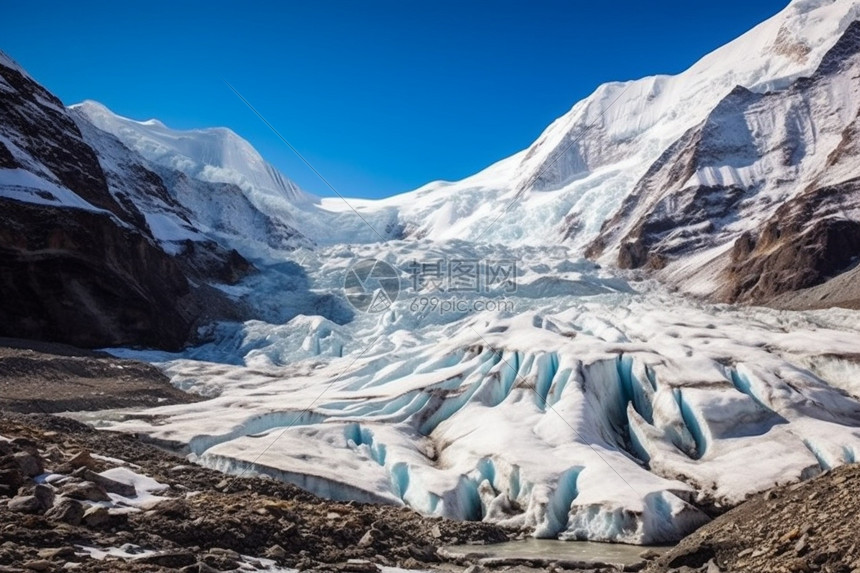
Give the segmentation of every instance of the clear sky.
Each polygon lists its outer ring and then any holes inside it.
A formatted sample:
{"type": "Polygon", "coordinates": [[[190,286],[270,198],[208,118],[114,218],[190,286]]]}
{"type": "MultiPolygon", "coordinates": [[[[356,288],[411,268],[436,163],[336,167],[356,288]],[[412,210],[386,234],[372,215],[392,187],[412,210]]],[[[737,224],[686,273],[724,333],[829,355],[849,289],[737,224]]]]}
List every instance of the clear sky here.
{"type": "Polygon", "coordinates": [[[172,128],[228,126],[247,139],[270,161],[306,189],[324,195],[332,194],[223,83],[229,80],[344,196],[379,197],[410,190],[434,179],[458,180],[528,146],[550,122],[605,81],[633,79],[658,73],[676,73],[784,7],[788,0],[623,0],[607,1],[549,0],[495,1],[451,0],[291,1],[277,2],[229,1],[127,2],[78,0],[58,2],[5,2],[0,19],[0,46],[67,104],[94,98],[120,114],[137,119],[158,118],[172,128]]]}

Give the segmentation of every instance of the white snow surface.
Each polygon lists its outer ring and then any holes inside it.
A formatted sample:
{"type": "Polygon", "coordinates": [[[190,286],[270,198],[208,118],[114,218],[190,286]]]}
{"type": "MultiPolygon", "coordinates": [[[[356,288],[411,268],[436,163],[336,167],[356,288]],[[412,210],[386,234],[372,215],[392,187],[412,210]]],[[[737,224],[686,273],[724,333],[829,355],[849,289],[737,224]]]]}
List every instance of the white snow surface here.
{"type": "MultiPolygon", "coordinates": [[[[70,107],[78,118],[115,137],[129,149],[137,153],[162,177],[175,199],[197,220],[203,231],[220,236],[248,255],[264,256],[270,253],[248,239],[266,243],[273,248],[298,247],[314,243],[328,244],[345,241],[374,242],[389,238],[396,227],[396,213],[388,207],[378,207],[363,220],[347,207],[343,210],[322,208],[318,197],[305,192],[261,157],[251,144],[226,127],[175,131],[157,120],[137,121],[117,115],[100,103],[89,100],[70,107]],[[291,229],[298,236],[290,236],[291,229]],[[274,224],[275,229],[264,229],[274,224]]],[[[89,143],[99,146],[97,138],[88,138],[89,143]]],[[[364,202],[350,199],[357,206],[364,202]]]]}
{"type": "MultiPolygon", "coordinates": [[[[260,321],[221,325],[210,343],[180,355],[115,349],[115,354],[157,362],[176,385],[210,397],[205,402],[152,409],[107,427],[142,434],[159,443],[185,450],[193,461],[231,473],[256,472],[297,484],[324,497],[408,505],[424,513],[460,519],[479,519],[530,528],[536,536],[651,544],[676,540],[708,520],[697,504],[736,504],[750,493],[812,476],[823,469],[855,460],[860,448],[860,408],[851,369],[834,365],[860,348],[860,323],[856,311],[834,310],[802,313],[699,304],[668,293],[652,283],[629,283],[562,248],[497,248],[461,242],[416,241],[320,248],[302,254],[313,289],[338,296],[346,270],[353,261],[376,256],[402,270],[402,293],[391,309],[378,315],[358,313],[345,325],[301,314],[284,325],[260,321]],[[409,263],[444,257],[486,260],[516,260],[519,270],[517,293],[415,292],[409,280],[409,263]],[[439,303],[465,300],[468,310],[461,312],[423,311],[414,304],[424,296],[438,297],[439,303]],[[473,311],[475,301],[513,303],[499,311],[473,311]],[[534,291],[546,279],[560,286],[534,291]]],[[[288,304],[289,293],[272,281],[259,296],[288,304]]]]}

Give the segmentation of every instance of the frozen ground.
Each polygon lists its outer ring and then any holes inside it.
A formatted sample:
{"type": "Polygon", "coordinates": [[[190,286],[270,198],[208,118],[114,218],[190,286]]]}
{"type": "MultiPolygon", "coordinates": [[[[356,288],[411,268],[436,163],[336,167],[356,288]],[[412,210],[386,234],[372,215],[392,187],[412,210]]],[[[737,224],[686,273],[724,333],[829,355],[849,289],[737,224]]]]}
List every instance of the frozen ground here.
{"type": "Polygon", "coordinates": [[[704,508],[736,503],[752,492],[813,475],[823,469],[854,460],[860,450],[860,384],[856,380],[860,322],[854,311],[791,312],[699,304],[644,282],[629,283],[560,247],[503,249],[458,242],[434,243],[417,241],[371,246],[339,246],[291,252],[292,263],[270,263],[261,274],[230,292],[269,312],[268,321],[220,325],[211,332],[212,342],[178,355],[122,350],[114,353],[159,363],[177,386],[211,398],[205,402],[152,409],[103,424],[179,448],[199,463],[233,473],[251,471],[290,481],[325,497],[408,505],[426,513],[470,520],[482,519],[526,528],[543,538],[582,539],[647,544],[676,540],[707,520],[704,508]],[[413,287],[409,270],[413,262],[430,264],[438,260],[517,261],[516,293],[508,282],[483,293],[413,287]],[[342,290],[349,265],[362,258],[381,258],[400,270],[402,291],[390,310],[374,314],[350,312],[342,290]],[[292,296],[297,274],[317,295],[329,294],[331,305],[304,309],[292,296]]]}

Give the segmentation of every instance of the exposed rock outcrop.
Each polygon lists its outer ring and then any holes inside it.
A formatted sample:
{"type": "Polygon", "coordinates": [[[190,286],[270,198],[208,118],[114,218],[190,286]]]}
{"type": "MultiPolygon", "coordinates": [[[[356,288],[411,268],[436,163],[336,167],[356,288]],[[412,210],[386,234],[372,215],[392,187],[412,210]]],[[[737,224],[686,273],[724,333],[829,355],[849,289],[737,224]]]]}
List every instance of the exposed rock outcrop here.
{"type": "Polygon", "coordinates": [[[210,241],[190,242],[174,256],[160,247],[136,201],[143,196],[178,209],[159,177],[140,162],[105,161],[85,140],[76,122],[60,101],[4,56],[0,60],[0,216],[0,335],[67,343],[83,347],[133,345],[177,350],[186,344],[198,320],[220,305],[208,302],[217,295],[204,289],[205,301],[200,301],[199,290],[189,283],[188,277],[234,282],[254,269],[240,254],[210,241]],[[106,172],[100,162],[116,166],[106,172]]]}
{"type": "MultiPolygon", "coordinates": [[[[860,256],[860,139],[860,83],[860,22],[853,22],[826,55],[814,75],[800,79],[782,91],[755,93],[740,86],[727,95],[702,124],[688,131],[653,164],[615,215],[603,224],[600,235],[587,248],[588,257],[610,257],[621,269],[646,268],[671,283],[721,301],[767,303],[782,295],[820,285],[851,269],[860,256]]],[[[828,305],[852,305],[851,300],[831,292],[828,305]]]]}

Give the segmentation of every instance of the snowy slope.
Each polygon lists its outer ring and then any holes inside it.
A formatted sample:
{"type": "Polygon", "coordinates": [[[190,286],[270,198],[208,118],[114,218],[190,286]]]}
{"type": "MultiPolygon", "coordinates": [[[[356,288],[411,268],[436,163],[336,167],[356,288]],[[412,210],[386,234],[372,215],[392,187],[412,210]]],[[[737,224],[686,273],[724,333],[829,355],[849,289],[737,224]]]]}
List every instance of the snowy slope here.
{"type": "MultiPolygon", "coordinates": [[[[101,167],[108,177],[112,194],[121,202],[133,204],[142,212],[153,235],[164,249],[173,254],[184,252],[186,242],[216,241],[251,255],[270,250],[287,250],[312,243],[281,220],[257,209],[236,184],[224,181],[208,181],[190,177],[181,171],[150,162],[113,135],[95,126],[91,117],[111,117],[108,111],[94,103],[88,102],[71,108],[70,113],[80,129],[85,140],[97,153],[101,167]]],[[[194,147],[186,140],[185,147],[194,147]]]]}
{"type": "Polygon", "coordinates": [[[626,268],[648,266],[661,269],[660,276],[699,294],[733,300],[741,299],[766,300],[776,294],[812,286],[850,267],[860,247],[860,195],[855,182],[860,178],[857,149],[857,124],[860,112],[860,21],[849,27],[812,75],[794,82],[784,90],[760,94],[738,87],[722,100],[701,124],[690,130],[654,163],[612,219],[605,224],[591,251],[626,268]],[[802,249],[814,252],[814,256],[803,256],[802,249]]]}
{"type": "Polygon", "coordinates": [[[855,0],[796,0],[778,14],[732,42],[705,57],[683,73],[673,76],[655,76],[633,81],[604,84],[555,122],[527,149],[459,182],[434,182],[418,190],[382,202],[398,208],[404,228],[418,235],[441,239],[454,238],[536,244],[553,243],[566,236],[574,246],[582,246],[595,236],[604,220],[613,215],[651,165],[677,139],[708,116],[717,104],[738,85],[758,93],[784,88],[800,76],[812,74],[824,56],[852,21],[860,17],[860,3],[855,0]]]}
{"type": "Polygon", "coordinates": [[[181,132],[167,128],[163,123],[154,119],[138,122],[117,116],[100,103],[88,100],[72,107],[84,115],[93,125],[116,136],[151,162],[180,171],[190,176],[204,181],[235,184],[249,193],[256,193],[264,197],[282,198],[287,201],[299,203],[316,199],[305,193],[262,158],[252,146],[229,129],[223,128],[200,129],[181,132]]]}

